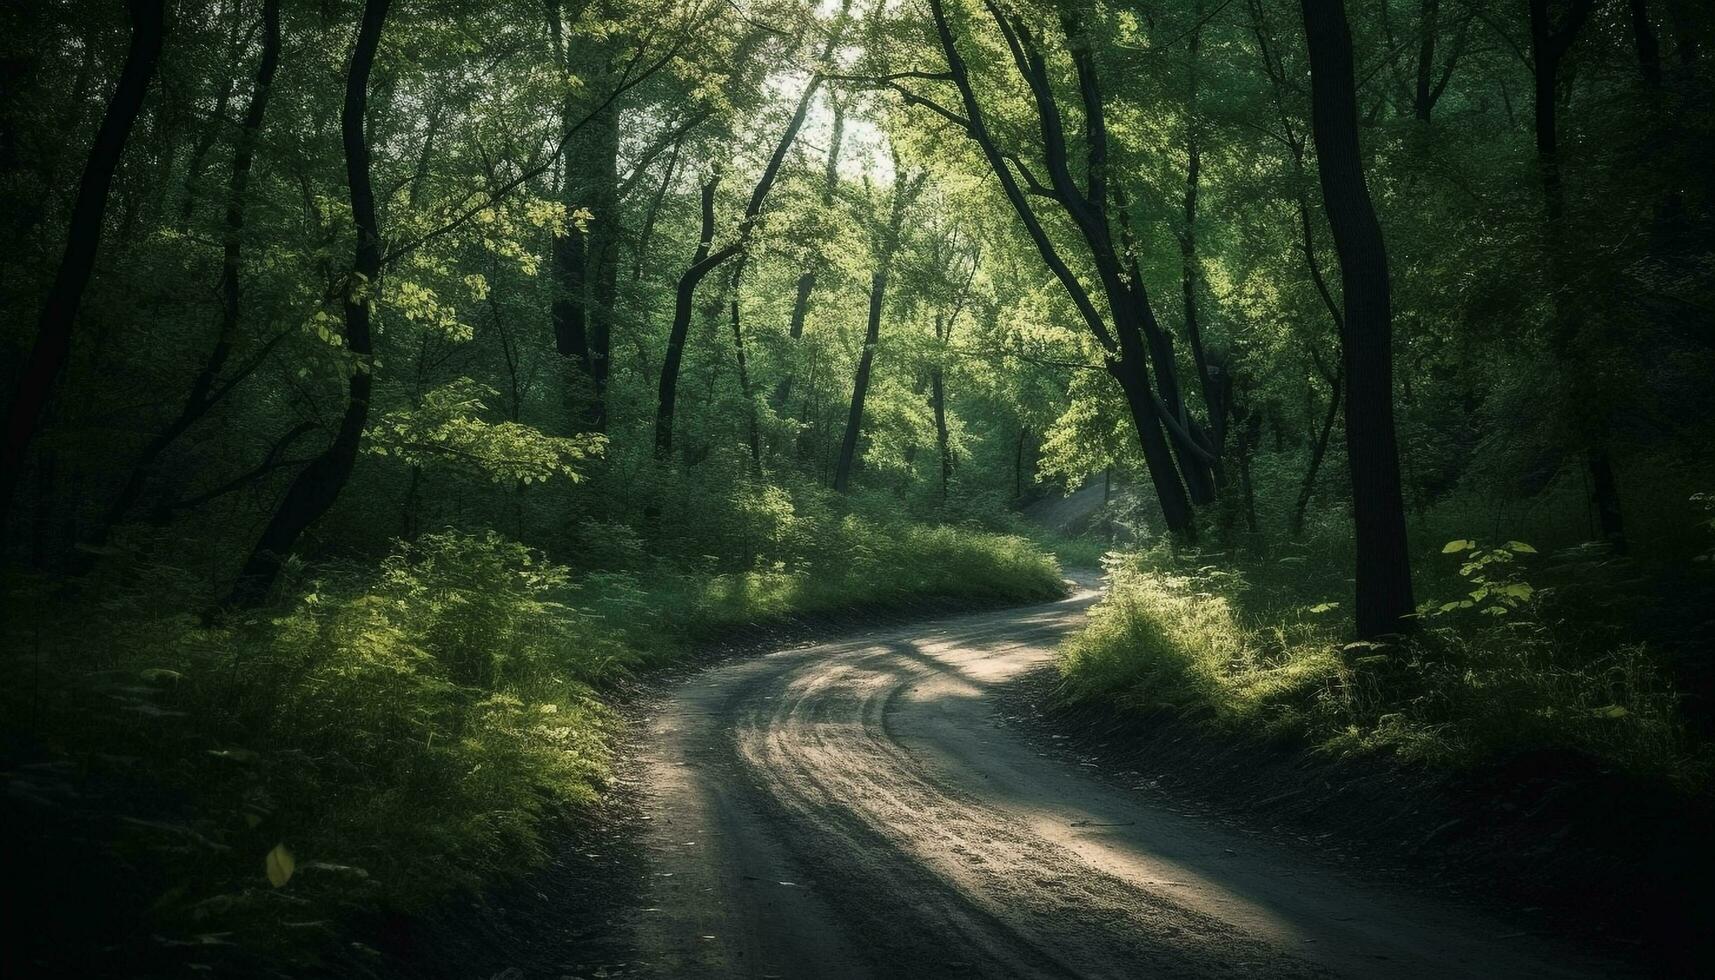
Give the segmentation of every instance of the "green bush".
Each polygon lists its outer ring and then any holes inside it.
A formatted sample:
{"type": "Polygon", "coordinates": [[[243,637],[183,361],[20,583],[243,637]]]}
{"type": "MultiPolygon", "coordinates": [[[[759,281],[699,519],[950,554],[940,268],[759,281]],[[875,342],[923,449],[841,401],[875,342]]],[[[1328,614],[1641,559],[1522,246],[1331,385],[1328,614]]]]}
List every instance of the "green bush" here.
{"type": "Polygon", "coordinates": [[[15,892],[111,896],[101,916],[59,916],[47,902],[27,925],[70,958],[99,939],[117,951],[149,945],[170,963],[192,951],[200,963],[239,953],[283,962],[304,956],[350,910],[417,907],[452,888],[478,885],[544,859],[552,817],[572,817],[598,797],[609,774],[618,718],[605,702],[614,682],[644,665],[686,655],[697,641],[740,624],[942,598],[1021,599],[1052,597],[1062,589],[1056,563],[1022,538],[874,520],[760,490],[727,503],[737,512],[725,527],[755,544],[745,570],[716,572],[691,561],[646,556],[629,526],[585,521],[578,530],[605,569],[578,574],[499,534],[438,533],[401,545],[378,565],[325,568],[288,603],[264,614],[203,621],[193,576],[141,564],[97,580],[75,601],[53,594],[54,582],[16,581],[6,590],[4,720],[8,822],[35,843],[10,882],[15,892]]]}
{"type": "Polygon", "coordinates": [[[565,570],[510,540],[448,533],[403,546],[375,572],[333,571],[278,615],[205,626],[197,617],[129,607],[124,597],[71,609],[31,627],[52,642],[54,688],[8,688],[7,729],[65,768],[8,769],[8,788],[34,798],[20,817],[41,824],[43,841],[71,845],[54,825],[99,825],[112,850],[99,854],[66,852],[40,872],[77,877],[104,894],[127,894],[149,914],[134,926],[166,943],[238,942],[253,952],[280,944],[282,921],[314,920],[344,906],[409,905],[543,857],[545,817],[592,801],[607,777],[614,718],[593,687],[623,670],[632,654],[568,602],[574,595],[565,570]]]}
{"type": "MultiPolygon", "coordinates": [[[[1543,747],[1573,750],[1634,773],[1665,778],[1691,789],[1706,784],[1711,752],[1685,731],[1668,673],[1651,648],[1634,642],[1591,651],[1544,623],[1522,602],[1503,615],[1487,615],[1481,602],[1457,624],[1438,616],[1416,635],[1393,645],[1343,644],[1338,603],[1284,604],[1280,596],[1302,596],[1302,584],[1279,581],[1258,587],[1241,576],[1154,551],[1131,556],[1113,567],[1112,591],[1093,611],[1089,624],[1065,644],[1060,656],[1061,696],[1073,703],[1100,701],[1136,712],[1166,712],[1227,731],[1297,738],[1334,750],[1387,751],[1440,765],[1467,766],[1543,747]]],[[[1257,559],[1244,566],[1248,574],[1284,580],[1305,578],[1304,565],[1291,557],[1287,566],[1257,559]]]]}

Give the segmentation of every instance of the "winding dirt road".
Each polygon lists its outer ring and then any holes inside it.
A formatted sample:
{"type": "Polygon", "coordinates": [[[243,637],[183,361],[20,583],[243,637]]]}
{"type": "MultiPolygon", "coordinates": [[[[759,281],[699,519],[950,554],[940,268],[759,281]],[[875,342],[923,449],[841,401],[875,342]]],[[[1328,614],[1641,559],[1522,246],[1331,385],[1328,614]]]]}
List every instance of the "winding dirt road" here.
{"type": "Polygon", "coordinates": [[[1108,784],[1000,726],[991,697],[997,686],[1050,659],[1055,643],[1079,623],[1096,594],[1087,581],[1065,602],[935,621],[714,668],[683,682],[653,720],[641,766],[646,811],[644,907],[629,917],[634,947],[644,959],[625,971],[677,977],[1206,977],[1229,976],[1519,977],[1592,975],[1603,972],[1499,924],[1389,888],[1357,884],[1301,855],[1176,814],[1146,793],[1108,784]]]}

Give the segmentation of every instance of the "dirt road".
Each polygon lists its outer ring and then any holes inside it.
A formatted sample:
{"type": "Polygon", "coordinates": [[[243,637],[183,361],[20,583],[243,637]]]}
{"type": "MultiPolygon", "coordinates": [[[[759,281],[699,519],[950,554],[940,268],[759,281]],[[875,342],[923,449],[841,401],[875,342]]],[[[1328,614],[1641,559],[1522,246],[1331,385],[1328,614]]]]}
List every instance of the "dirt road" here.
{"type": "Polygon", "coordinates": [[[640,963],[627,963],[626,974],[690,977],[887,977],[900,976],[1147,977],[1279,976],[1472,977],[1580,976],[1603,972],[1497,923],[1391,888],[1358,884],[1296,853],[1174,813],[1147,792],[1107,783],[1000,726],[991,700],[995,687],[1050,659],[1055,643],[1079,622],[1095,595],[1087,583],[1060,603],[941,620],[718,667],[683,682],[651,724],[641,771],[647,817],[645,906],[630,917],[640,963]]]}

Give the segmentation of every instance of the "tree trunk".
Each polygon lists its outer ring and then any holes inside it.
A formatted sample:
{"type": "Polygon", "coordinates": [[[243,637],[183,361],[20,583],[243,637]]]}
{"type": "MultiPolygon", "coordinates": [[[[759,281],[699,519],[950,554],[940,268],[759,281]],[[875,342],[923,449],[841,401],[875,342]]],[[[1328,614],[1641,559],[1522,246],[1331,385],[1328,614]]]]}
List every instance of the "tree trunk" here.
{"type": "MultiPolygon", "coordinates": [[[[1229,408],[1226,389],[1207,353],[1201,329],[1197,291],[1198,274],[1197,224],[1201,167],[1200,121],[1197,115],[1200,90],[1199,66],[1201,29],[1195,29],[1189,39],[1189,66],[1190,82],[1187,112],[1187,173],[1183,207],[1184,225],[1180,240],[1181,252],[1181,273],[1186,333],[1191,348],[1209,425],[1208,438],[1210,450],[1217,460],[1213,470],[1214,482],[1218,485],[1222,478],[1219,462],[1226,442],[1227,419],[1229,408]]],[[[1203,7],[1199,2],[1195,15],[1201,20],[1203,7]]]]}
{"type": "Polygon", "coordinates": [[[1107,370],[1119,383],[1126,398],[1148,472],[1154,485],[1166,528],[1183,540],[1195,541],[1196,527],[1190,500],[1181,481],[1148,381],[1141,364],[1141,356],[1108,360],[1107,370]]]}
{"type": "Polygon", "coordinates": [[[372,383],[371,305],[376,294],[382,259],[380,232],[370,171],[370,152],[365,128],[369,81],[391,0],[366,0],[360,27],[348,69],[341,121],[343,146],[353,220],[357,230],[352,283],[347,290],[343,306],[347,346],[353,358],[346,409],[332,443],[296,475],[243,568],[227,602],[253,606],[267,598],[285,560],[304,531],[331,507],[352,474],[368,415],[372,383]]]}
{"type": "Polygon", "coordinates": [[[701,228],[699,242],[690,265],[677,283],[675,297],[675,312],[659,380],[657,413],[655,433],[655,455],[662,460],[670,458],[672,451],[673,417],[677,399],[677,388],[684,347],[693,315],[696,285],[712,270],[710,253],[714,231],[714,202],[719,176],[714,174],[703,185],[701,191],[701,228]]]}
{"type": "Polygon", "coordinates": [[[664,168],[662,178],[645,212],[644,222],[635,246],[633,258],[633,281],[641,281],[649,245],[652,239],[654,227],[663,201],[676,173],[683,141],[676,141],[672,146],[664,168]]]}
{"type": "Polygon", "coordinates": [[[1343,386],[1341,372],[1337,369],[1326,379],[1330,386],[1329,403],[1313,444],[1311,455],[1294,508],[1289,528],[1291,536],[1296,539],[1302,536],[1308,506],[1314,495],[1318,475],[1330,441],[1332,428],[1338,416],[1343,386]]]}
{"type": "MultiPolygon", "coordinates": [[[[767,197],[778,177],[786,156],[802,127],[812,100],[825,79],[818,73],[812,77],[800,97],[794,112],[753,190],[735,242],[711,253],[714,228],[713,205],[714,180],[704,185],[702,232],[693,262],[681,276],[676,287],[675,312],[659,383],[655,435],[655,455],[663,461],[671,457],[678,377],[685,343],[694,311],[696,287],[722,263],[745,250],[767,197]]],[[[823,53],[824,60],[831,54],[843,31],[850,0],[845,1],[823,53]]]]}
{"type": "Polygon", "coordinates": [[[255,77],[254,88],[235,147],[228,190],[220,293],[222,300],[220,328],[215,343],[176,418],[150,441],[131,471],[129,478],[110,506],[92,538],[94,545],[103,544],[112,530],[134,508],[161,454],[207,413],[219,399],[214,388],[237,342],[241,316],[242,233],[244,224],[246,190],[276,71],[281,47],[280,0],[265,0],[262,13],[262,50],[255,77]]]}
{"type": "Polygon", "coordinates": [[[1434,102],[1433,95],[1433,75],[1439,16],[1439,0],[1421,0],[1419,24],[1419,48],[1413,97],[1414,116],[1420,122],[1430,122],[1434,102]]]}
{"type": "Polygon", "coordinates": [[[856,374],[848,418],[834,475],[833,489],[843,494],[848,491],[861,429],[864,405],[870,380],[889,271],[884,267],[873,273],[865,340],[856,374]]]}
{"type": "Polygon", "coordinates": [[[946,411],[945,379],[943,367],[937,365],[931,371],[930,382],[940,473],[939,485],[940,499],[944,502],[947,498],[954,462],[950,445],[946,411]]]}
{"type": "MultiPolygon", "coordinates": [[[[550,309],[557,351],[570,367],[568,401],[573,426],[592,431],[606,431],[606,392],[610,358],[612,312],[617,292],[619,107],[609,102],[580,128],[576,124],[589,113],[588,103],[595,88],[587,85],[570,90],[562,102],[562,127],[571,134],[565,155],[561,199],[569,214],[588,212],[585,229],[568,229],[556,236],[551,254],[554,295],[550,309]]],[[[591,40],[576,44],[564,37],[559,0],[548,0],[549,33],[562,71],[586,80],[610,74],[611,45],[609,40],[591,40]]],[[[609,13],[604,3],[600,14],[609,13]]]]}
{"type": "MultiPolygon", "coordinates": [[[[825,167],[821,201],[824,210],[832,207],[839,180],[838,164],[844,134],[844,107],[836,100],[832,100],[832,126],[825,167]]],[[[795,344],[803,335],[812,293],[817,280],[817,270],[813,267],[801,274],[796,284],[796,292],[789,322],[788,338],[795,344]]],[[[794,380],[793,364],[788,364],[773,394],[772,403],[777,411],[784,407],[789,398],[794,380]]]]}
{"type": "Polygon", "coordinates": [[[1366,185],[1359,145],[1351,37],[1342,0],[1301,0],[1311,68],[1312,126],[1324,203],[1340,260],[1345,322],[1344,359],[1347,388],[1346,433],[1352,480],[1356,546],[1356,622],[1358,637],[1368,639],[1407,630],[1414,608],[1392,400],[1391,299],[1388,264],[1381,230],[1366,185]]]}
{"type": "Polygon", "coordinates": [[[1115,324],[1112,331],[1077,276],[1066,263],[1025,196],[1009,158],[991,136],[942,0],[929,0],[938,40],[966,115],[962,119],[930,101],[912,95],[907,101],[927,106],[966,130],[981,152],[1046,265],[1056,277],[1107,354],[1107,368],[1125,392],[1169,530],[1183,539],[1196,535],[1189,502],[1166,440],[1145,371],[1148,358],[1137,335],[1149,305],[1141,289],[1126,285],[1108,227],[1105,125],[1100,95],[1087,45],[1075,40],[1072,47],[1086,118],[1085,132],[1088,192],[1075,186],[1070,175],[1063,126],[1043,58],[1033,48],[1027,25],[992,4],[990,10],[1035,98],[1053,189],[1044,188],[1027,174],[1033,192],[1048,193],[1059,201],[1090,247],[1115,324]]]}
{"type": "Polygon", "coordinates": [[[4,456],[0,461],[0,521],[8,514],[29,448],[46,406],[68,359],[77,314],[95,263],[112,178],[144,100],[158,62],[164,38],[164,0],[131,0],[129,6],[132,27],[130,41],[120,78],[97,133],[79,184],[62,258],[38,320],[37,338],[19,380],[8,418],[4,456]]]}
{"type": "Polygon", "coordinates": [[[736,363],[741,392],[745,405],[748,447],[754,475],[762,476],[762,460],[759,425],[756,402],[749,374],[741,320],[740,296],[739,292],[744,263],[741,257],[730,284],[730,321],[735,345],[736,363]]]}
{"type": "Polygon", "coordinates": [[[1585,438],[1583,454],[1601,537],[1620,553],[1628,549],[1621,506],[1606,440],[1607,420],[1600,406],[1595,404],[1596,377],[1587,352],[1581,349],[1583,320],[1579,300],[1567,294],[1573,289],[1565,264],[1566,238],[1566,199],[1558,148],[1557,103],[1559,66],[1594,8],[1594,0],[1573,0],[1559,25],[1553,23],[1548,0],[1530,0],[1531,41],[1535,78],[1534,136],[1545,207],[1545,247],[1549,281],[1553,340],[1561,359],[1571,372],[1578,432],[1585,438]]]}
{"type": "Polygon", "coordinates": [[[846,493],[856,460],[856,452],[861,433],[864,405],[871,376],[885,302],[885,295],[893,261],[898,248],[906,212],[924,185],[926,173],[907,179],[901,170],[900,159],[894,152],[895,182],[890,216],[881,233],[876,251],[876,268],[872,277],[865,341],[856,374],[848,419],[835,472],[833,487],[837,492],[846,493]]]}

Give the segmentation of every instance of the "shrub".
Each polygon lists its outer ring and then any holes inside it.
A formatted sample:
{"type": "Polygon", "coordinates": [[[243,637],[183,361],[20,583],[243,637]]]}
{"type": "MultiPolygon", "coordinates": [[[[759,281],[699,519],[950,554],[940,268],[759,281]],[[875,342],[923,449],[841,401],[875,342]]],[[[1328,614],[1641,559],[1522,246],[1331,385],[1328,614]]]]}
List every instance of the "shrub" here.
{"type": "MultiPolygon", "coordinates": [[[[1111,593],[1094,609],[1089,624],[1065,644],[1060,656],[1061,696],[1070,702],[1106,701],[1128,711],[1169,713],[1231,731],[1294,737],[1334,750],[1385,751],[1441,765],[1466,766],[1538,748],[1572,749],[1631,772],[1700,787],[1708,777],[1710,750],[1686,732],[1668,673],[1652,649],[1635,642],[1589,651],[1533,617],[1523,598],[1504,615],[1472,615],[1455,626],[1435,625],[1396,645],[1342,644],[1332,602],[1311,605],[1249,604],[1260,595],[1292,595],[1290,585],[1258,588],[1239,575],[1193,565],[1158,551],[1132,556],[1114,565],[1111,593]]],[[[1514,571],[1497,578],[1493,562],[1478,570],[1527,599],[1514,571]]],[[[1246,571],[1279,577],[1279,563],[1252,562],[1246,571]]]]}

